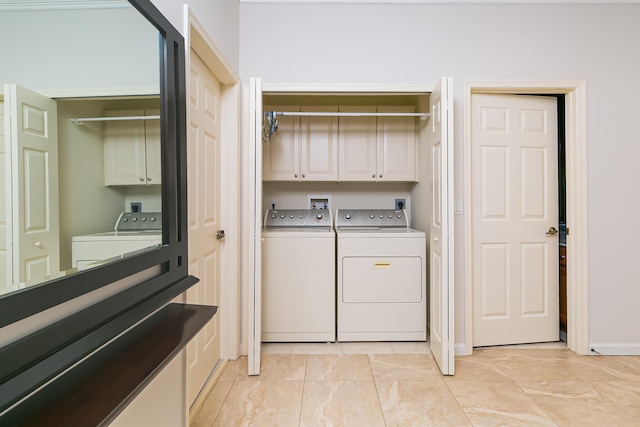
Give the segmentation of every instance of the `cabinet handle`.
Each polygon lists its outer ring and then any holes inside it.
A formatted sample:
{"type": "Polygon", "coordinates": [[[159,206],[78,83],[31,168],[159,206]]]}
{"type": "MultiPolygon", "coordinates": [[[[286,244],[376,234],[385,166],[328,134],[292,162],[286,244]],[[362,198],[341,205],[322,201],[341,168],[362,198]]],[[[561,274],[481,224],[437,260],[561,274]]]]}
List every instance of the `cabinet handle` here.
{"type": "Polygon", "coordinates": [[[147,177],[147,181],[151,181],[152,179],[149,177],[147,177]]]}
{"type": "Polygon", "coordinates": [[[384,176],[381,174],[379,174],[379,177],[381,178],[384,176]]]}
{"type": "Polygon", "coordinates": [[[376,173],[372,174],[372,178],[375,178],[375,174],[376,173]]]}
{"type": "Polygon", "coordinates": [[[144,178],[142,177],[140,177],[140,181],[143,182],[144,182],[144,178]]]}
{"type": "Polygon", "coordinates": [[[294,174],[294,177],[297,178],[298,176],[298,174],[294,174]]]}
{"type": "Polygon", "coordinates": [[[303,177],[301,178],[305,178],[306,175],[304,174],[300,175],[303,177]]]}

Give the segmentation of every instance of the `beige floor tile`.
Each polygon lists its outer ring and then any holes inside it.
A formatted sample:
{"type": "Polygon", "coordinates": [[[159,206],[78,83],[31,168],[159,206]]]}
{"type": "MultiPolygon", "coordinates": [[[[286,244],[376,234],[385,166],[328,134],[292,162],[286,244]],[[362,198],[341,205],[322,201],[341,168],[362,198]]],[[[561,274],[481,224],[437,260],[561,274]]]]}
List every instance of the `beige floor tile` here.
{"type": "Polygon", "coordinates": [[[640,372],[640,356],[612,356],[614,359],[623,364],[626,366],[630,367],[639,372],[640,372]]]}
{"type": "Polygon", "coordinates": [[[291,354],[342,354],[342,347],[341,343],[296,343],[292,345],[291,354]]]}
{"type": "MultiPolygon", "coordinates": [[[[581,379],[571,369],[573,366],[571,357],[567,359],[549,357],[549,352],[563,352],[563,350],[537,350],[505,349],[503,350],[484,350],[485,354],[491,358],[502,371],[514,380],[525,381],[536,381],[577,380],[581,379]]],[[[573,353],[567,350],[566,352],[573,353]]]]}
{"type": "Polygon", "coordinates": [[[446,383],[468,418],[474,426],[552,426],[556,425],[534,401],[514,382],[492,381],[455,381],[446,383]]]}
{"type": "Polygon", "coordinates": [[[424,380],[436,379],[440,379],[440,372],[435,365],[431,358],[427,355],[389,355],[384,354],[380,355],[369,355],[369,359],[371,367],[375,380],[380,381],[424,380]]]}
{"type": "Polygon", "coordinates": [[[223,371],[220,376],[219,380],[235,380],[239,372],[243,371],[247,371],[247,356],[242,356],[236,360],[232,360],[228,361],[223,371]]]}
{"type": "Polygon", "coordinates": [[[640,381],[591,381],[590,384],[610,400],[622,408],[627,412],[638,420],[638,425],[640,425],[640,381]]]}
{"type": "Polygon", "coordinates": [[[392,347],[389,342],[342,342],[342,350],[343,354],[393,354],[394,352],[392,347]]]}
{"type": "Polygon", "coordinates": [[[304,385],[303,381],[274,381],[236,381],[231,389],[227,398],[212,426],[230,427],[257,426],[298,427],[304,385]]]}
{"type": "Polygon", "coordinates": [[[539,350],[536,344],[515,344],[511,345],[506,345],[492,346],[480,347],[477,349],[486,350],[539,350]]]}
{"type": "Polygon", "coordinates": [[[318,381],[327,380],[338,381],[373,380],[373,376],[367,355],[307,355],[307,371],[305,381],[318,381]]]}
{"type": "Polygon", "coordinates": [[[234,380],[229,380],[219,379],[209,394],[191,423],[189,427],[211,427],[229,393],[234,383],[234,380]]]}
{"type": "Polygon", "coordinates": [[[392,342],[391,346],[395,354],[431,354],[429,343],[427,342],[392,342]]]}
{"type": "Polygon", "coordinates": [[[564,350],[568,349],[567,344],[566,342],[562,341],[558,341],[556,342],[536,343],[535,346],[539,349],[557,349],[564,350]]]}
{"type": "Polygon", "coordinates": [[[343,426],[384,427],[385,424],[377,395],[374,381],[306,381],[304,387],[304,391],[300,421],[300,426],[305,427],[343,426]]]}
{"type": "Polygon", "coordinates": [[[449,426],[455,427],[470,426],[469,421],[458,403],[442,380],[431,380],[429,381],[377,381],[376,385],[383,413],[387,427],[436,426],[442,427],[449,426]]]}
{"type": "Polygon", "coordinates": [[[261,354],[292,354],[293,343],[261,343],[261,354]]]}
{"type": "Polygon", "coordinates": [[[618,427],[629,426],[638,426],[638,420],[608,399],[588,383],[584,381],[560,381],[558,382],[522,382],[518,383],[527,394],[560,426],[614,426],[618,427]]]}
{"type": "Polygon", "coordinates": [[[238,380],[251,380],[255,381],[268,380],[293,380],[304,381],[305,376],[307,355],[278,355],[266,354],[261,357],[260,375],[254,376],[249,376],[246,370],[238,373],[238,380]]]}
{"type": "Polygon", "coordinates": [[[623,380],[630,381],[640,381],[640,372],[618,361],[615,357],[609,356],[578,356],[568,359],[569,369],[582,380],[609,381],[623,380]]]}
{"type": "Polygon", "coordinates": [[[469,356],[459,356],[455,358],[455,375],[444,377],[445,381],[482,380],[483,381],[512,381],[512,379],[504,373],[492,359],[482,352],[475,351],[473,355],[469,356]]]}

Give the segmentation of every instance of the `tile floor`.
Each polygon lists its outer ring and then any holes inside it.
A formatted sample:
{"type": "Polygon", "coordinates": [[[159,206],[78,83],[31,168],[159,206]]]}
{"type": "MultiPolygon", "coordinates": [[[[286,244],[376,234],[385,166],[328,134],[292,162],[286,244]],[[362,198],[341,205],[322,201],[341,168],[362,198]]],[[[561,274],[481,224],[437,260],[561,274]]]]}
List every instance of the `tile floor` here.
{"type": "Polygon", "coordinates": [[[230,426],[336,426],[403,426],[640,426],[640,356],[580,356],[568,350],[563,343],[556,343],[477,349],[472,356],[456,357],[456,375],[444,377],[439,373],[427,343],[337,343],[333,344],[264,344],[260,376],[248,377],[246,358],[230,361],[190,427],[230,426]]]}

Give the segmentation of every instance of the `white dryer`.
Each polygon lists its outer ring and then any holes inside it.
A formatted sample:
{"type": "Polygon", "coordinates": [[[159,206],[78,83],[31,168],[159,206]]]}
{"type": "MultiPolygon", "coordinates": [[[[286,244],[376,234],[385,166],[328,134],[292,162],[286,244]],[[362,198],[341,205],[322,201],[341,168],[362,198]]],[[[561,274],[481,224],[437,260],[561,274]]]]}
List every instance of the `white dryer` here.
{"type": "Polygon", "coordinates": [[[121,258],[132,252],[146,249],[159,247],[162,242],[162,223],[161,212],[149,213],[135,212],[137,213],[122,213],[118,218],[114,227],[114,231],[72,237],[72,267],[81,270],[96,266],[105,261],[111,261],[115,258],[121,258]]]}
{"type": "Polygon", "coordinates": [[[337,341],[426,341],[427,302],[426,291],[426,237],[424,232],[409,228],[409,223],[405,210],[385,210],[341,209],[336,211],[335,225],[337,238],[337,341]]]}
{"type": "Polygon", "coordinates": [[[320,210],[268,210],[265,216],[262,238],[262,342],[335,342],[335,235],[330,211],[325,209],[320,210]]]}

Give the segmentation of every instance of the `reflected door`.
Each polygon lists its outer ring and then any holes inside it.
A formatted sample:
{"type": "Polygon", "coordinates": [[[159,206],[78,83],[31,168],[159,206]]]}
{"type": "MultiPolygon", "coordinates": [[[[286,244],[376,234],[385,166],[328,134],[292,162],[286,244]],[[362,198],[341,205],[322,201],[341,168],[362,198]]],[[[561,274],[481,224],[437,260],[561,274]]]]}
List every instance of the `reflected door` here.
{"type": "Polygon", "coordinates": [[[473,346],[479,346],[554,341],[559,339],[559,296],[558,235],[548,231],[550,227],[558,227],[557,122],[556,99],[551,97],[507,95],[474,94],[471,101],[472,133],[472,236],[473,266],[473,346]]]}
{"type": "Polygon", "coordinates": [[[7,255],[10,267],[7,275],[10,279],[9,283],[18,283],[20,287],[37,283],[59,272],[59,250],[58,155],[57,124],[57,110],[55,101],[27,89],[14,85],[5,85],[4,111],[5,115],[5,154],[10,160],[5,163],[6,195],[13,209],[7,210],[7,230],[11,232],[12,237],[7,245],[7,255]]]}

